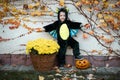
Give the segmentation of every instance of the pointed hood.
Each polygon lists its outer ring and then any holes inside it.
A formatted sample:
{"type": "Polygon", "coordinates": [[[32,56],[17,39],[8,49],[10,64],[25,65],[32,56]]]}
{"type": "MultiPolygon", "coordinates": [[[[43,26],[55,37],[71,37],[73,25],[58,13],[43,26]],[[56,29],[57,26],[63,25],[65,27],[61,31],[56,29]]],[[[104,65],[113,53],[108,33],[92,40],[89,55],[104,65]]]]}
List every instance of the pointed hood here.
{"type": "Polygon", "coordinates": [[[60,16],[59,18],[60,12],[64,12],[65,14],[65,18],[66,16],[65,21],[68,19],[68,13],[66,9],[64,8],[60,8],[58,12],[58,16],[56,17],[58,17],[58,21],[60,21],[60,16]]]}

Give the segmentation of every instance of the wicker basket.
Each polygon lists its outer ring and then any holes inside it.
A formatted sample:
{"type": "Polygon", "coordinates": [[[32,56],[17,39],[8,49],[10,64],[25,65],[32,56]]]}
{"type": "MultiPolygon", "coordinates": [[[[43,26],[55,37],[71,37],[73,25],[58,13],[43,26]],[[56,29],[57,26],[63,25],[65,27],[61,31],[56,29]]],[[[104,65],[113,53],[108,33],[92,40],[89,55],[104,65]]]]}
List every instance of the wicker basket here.
{"type": "Polygon", "coordinates": [[[48,71],[52,70],[53,66],[55,65],[56,57],[56,53],[49,55],[35,55],[31,53],[30,56],[34,69],[38,71],[48,71]]]}

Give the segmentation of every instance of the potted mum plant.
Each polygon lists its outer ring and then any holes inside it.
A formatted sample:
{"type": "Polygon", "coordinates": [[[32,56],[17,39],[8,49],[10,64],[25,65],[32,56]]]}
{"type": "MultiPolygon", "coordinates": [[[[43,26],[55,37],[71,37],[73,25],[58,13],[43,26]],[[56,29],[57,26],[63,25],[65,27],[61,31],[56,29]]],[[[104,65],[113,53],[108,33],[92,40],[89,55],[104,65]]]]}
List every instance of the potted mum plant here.
{"type": "Polygon", "coordinates": [[[49,39],[41,38],[37,38],[39,39],[32,40],[27,42],[26,47],[26,53],[29,54],[30,54],[30,56],[34,69],[38,71],[47,71],[51,70],[55,63],[56,55],[59,50],[60,46],[58,45],[56,41],[49,39]]]}

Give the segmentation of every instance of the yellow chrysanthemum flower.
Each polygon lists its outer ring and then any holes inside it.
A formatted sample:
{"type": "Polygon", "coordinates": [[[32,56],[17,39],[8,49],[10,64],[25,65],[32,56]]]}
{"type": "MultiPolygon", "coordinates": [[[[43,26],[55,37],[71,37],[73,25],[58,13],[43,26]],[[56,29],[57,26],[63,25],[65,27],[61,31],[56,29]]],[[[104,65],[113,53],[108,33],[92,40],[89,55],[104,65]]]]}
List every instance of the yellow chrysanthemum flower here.
{"type": "Polygon", "coordinates": [[[26,52],[27,54],[31,53],[32,48],[33,49],[39,52],[37,53],[39,54],[53,54],[59,51],[60,46],[58,45],[56,41],[42,38],[39,38],[39,39],[28,41],[26,45],[26,52]]]}

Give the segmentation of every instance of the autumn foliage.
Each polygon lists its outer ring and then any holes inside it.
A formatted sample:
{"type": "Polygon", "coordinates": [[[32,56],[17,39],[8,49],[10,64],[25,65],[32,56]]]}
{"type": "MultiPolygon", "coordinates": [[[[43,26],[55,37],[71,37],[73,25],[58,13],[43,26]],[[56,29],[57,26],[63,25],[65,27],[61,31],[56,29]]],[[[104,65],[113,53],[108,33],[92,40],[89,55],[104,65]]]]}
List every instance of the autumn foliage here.
{"type": "MultiPolygon", "coordinates": [[[[96,40],[97,42],[98,40],[99,45],[103,46],[106,51],[108,51],[108,56],[109,54],[109,53],[113,53],[116,55],[120,56],[120,50],[118,49],[114,49],[112,46],[112,45],[114,42],[118,45],[120,46],[120,11],[119,9],[120,5],[120,1],[118,0],[81,0],[71,0],[71,2],[69,2],[65,0],[56,0],[56,4],[61,7],[66,7],[67,4],[70,4],[76,7],[76,8],[81,15],[84,16],[87,21],[84,25],[85,30],[82,30],[83,33],[81,34],[83,39],[88,39],[91,37],[95,38],[96,40]],[[87,14],[86,15],[86,10],[89,13],[87,14]]],[[[28,34],[33,32],[41,32],[41,28],[39,28],[40,26],[35,27],[29,26],[26,24],[25,23],[21,24],[21,21],[27,21],[29,22],[30,20],[25,18],[21,18],[19,17],[24,15],[26,16],[28,15],[34,17],[39,16],[54,16],[55,12],[48,6],[49,4],[42,1],[43,0],[37,0],[39,1],[32,0],[33,3],[31,4],[22,4],[23,7],[19,9],[18,9],[13,5],[15,4],[11,4],[9,0],[1,0],[4,2],[1,2],[0,7],[1,7],[0,14],[0,24],[5,25],[10,24],[9,29],[12,30],[17,29],[21,26],[29,31],[28,34]],[[13,17],[15,18],[11,19],[7,19],[3,20],[3,18],[8,17],[9,17],[8,14],[13,17]]],[[[88,52],[94,53],[94,51],[99,54],[99,53],[101,54],[103,52],[95,50],[91,50],[91,51],[85,52],[90,53],[88,52]]],[[[3,41],[2,39],[1,37],[1,41],[3,41]]],[[[14,2],[16,0],[12,1],[14,2]]],[[[37,22],[32,22],[35,23],[37,22]]],[[[71,12],[70,14],[72,14],[71,12]]],[[[9,38],[8,40],[10,40],[9,38]]]]}

